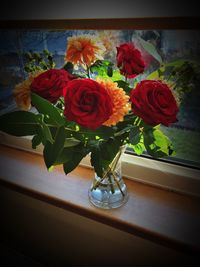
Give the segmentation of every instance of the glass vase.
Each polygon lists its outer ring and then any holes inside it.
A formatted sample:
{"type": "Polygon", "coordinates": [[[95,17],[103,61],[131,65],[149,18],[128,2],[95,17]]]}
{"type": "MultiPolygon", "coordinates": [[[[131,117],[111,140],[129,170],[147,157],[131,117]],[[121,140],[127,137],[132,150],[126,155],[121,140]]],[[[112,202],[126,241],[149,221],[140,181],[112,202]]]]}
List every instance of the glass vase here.
{"type": "Polygon", "coordinates": [[[122,178],[122,174],[121,167],[122,156],[126,148],[126,146],[121,146],[118,152],[115,157],[111,163],[105,171],[102,177],[99,177],[95,172],[95,177],[93,182],[89,190],[89,199],[92,204],[99,208],[107,209],[116,208],[120,207],[121,206],[127,202],[128,198],[127,188],[122,178]]]}

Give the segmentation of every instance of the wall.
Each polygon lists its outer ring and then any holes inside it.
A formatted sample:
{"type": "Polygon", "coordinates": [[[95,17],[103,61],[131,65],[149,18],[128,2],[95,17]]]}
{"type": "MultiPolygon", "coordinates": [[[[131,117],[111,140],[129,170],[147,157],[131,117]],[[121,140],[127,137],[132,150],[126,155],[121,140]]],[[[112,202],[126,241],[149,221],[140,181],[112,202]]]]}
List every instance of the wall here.
{"type": "Polygon", "coordinates": [[[95,221],[86,218],[31,198],[0,186],[0,212],[1,216],[0,241],[7,244],[11,247],[17,248],[21,252],[42,263],[46,266],[77,266],[81,263],[82,266],[106,266],[110,265],[123,266],[173,266],[177,264],[189,262],[191,267],[191,257],[181,253],[132,235],[95,221]]]}
{"type": "Polygon", "coordinates": [[[51,1],[47,0],[39,1],[41,0],[27,1],[19,0],[17,1],[5,1],[0,10],[0,19],[52,19],[87,18],[112,18],[119,17],[117,18],[130,17],[144,17],[177,16],[199,16],[199,9],[195,0],[186,1],[174,0],[123,0],[119,1],[113,0],[98,0],[100,1],[89,0],[79,1],[75,0],[71,1],[65,0],[61,0],[51,1]]]}

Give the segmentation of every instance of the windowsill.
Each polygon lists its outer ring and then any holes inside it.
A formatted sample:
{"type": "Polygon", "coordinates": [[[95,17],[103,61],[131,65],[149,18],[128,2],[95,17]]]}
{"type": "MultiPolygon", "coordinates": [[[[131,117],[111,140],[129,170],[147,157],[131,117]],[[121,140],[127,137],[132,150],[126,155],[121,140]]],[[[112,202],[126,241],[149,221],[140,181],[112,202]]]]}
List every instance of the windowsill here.
{"type": "Polygon", "coordinates": [[[103,223],[135,235],[176,250],[190,253],[200,251],[200,241],[199,234],[200,216],[199,199],[172,192],[134,181],[125,179],[129,193],[129,200],[123,207],[111,210],[102,210],[94,207],[88,200],[88,190],[93,178],[93,170],[83,167],[78,167],[66,177],[61,167],[57,166],[52,172],[48,172],[43,161],[43,156],[0,145],[0,185],[10,188],[24,194],[78,214],[103,223]]]}
{"type": "MultiPolygon", "coordinates": [[[[166,162],[162,162],[155,160],[149,159],[142,157],[131,155],[125,153],[122,158],[122,172],[124,176],[128,178],[137,182],[141,182],[150,185],[175,192],[185,194],[191,196],[200,197],[200,170],[177,165],[166,162]]],[[[13,136],[0,132],[0,144],[7,145],[18,149],[27,151],[38,154],[43,155],[43,146],[41,143],[36,149],[32,149],[31,136],[19,137],[13,136]]],[[[90,161],[90,156],[88,155],[83,158],[79,165],[86,167],[92,167],[90,161]]]]}

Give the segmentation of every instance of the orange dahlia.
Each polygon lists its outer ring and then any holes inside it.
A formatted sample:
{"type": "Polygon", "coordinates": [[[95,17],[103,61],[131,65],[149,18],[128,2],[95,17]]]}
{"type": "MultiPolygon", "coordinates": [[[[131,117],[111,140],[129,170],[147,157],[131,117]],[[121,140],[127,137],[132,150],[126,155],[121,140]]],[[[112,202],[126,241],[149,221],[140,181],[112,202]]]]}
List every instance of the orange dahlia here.
{"type": "Polygon", "coordinates": [[[43,72],[44,71],[38,71],[33,74],[30,75],[27,79],[20,83],[16,85],[13,91],[13,96],[14,94],[15,101],[17,105],[21,110],[25,110],[26,111],[30,109],[31,107],[31,99],[30,90],[30,86],[34,78],[43,72]]]}
{"type": "Polygon", "coordinates": [[[82,35],[78,36],[68,37],[68,43],[65,58],[66,61],[70,61],[74,64],[80,64],[84,67],[89,66],[96,60],[99,59],[103,59],[102,56],[105,51],[105,48],[98,38],[88,35],[82,35]]]}
{"type": "Polygon", "coordinates": [[[113,107],[112,114],[107,121],[104,122],[103,125],[108,126],[113,126],[117,124],[118,122],[123,121],[124,116],[126,115],[131,108],[129,101],[129,97],[122,88],[119,88],[117,84],[110,80],[105,80],[97,79],[97,82],[101,84],[109,93],[112,101],[113,103],[113,107]]]}

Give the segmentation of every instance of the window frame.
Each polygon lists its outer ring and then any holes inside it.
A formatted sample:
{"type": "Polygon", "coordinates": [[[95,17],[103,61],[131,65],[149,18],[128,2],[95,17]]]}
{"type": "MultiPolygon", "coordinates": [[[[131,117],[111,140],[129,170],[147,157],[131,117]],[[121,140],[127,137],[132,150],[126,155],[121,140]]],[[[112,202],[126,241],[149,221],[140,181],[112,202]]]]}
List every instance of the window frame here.
{"type": "MultiPolygon", "coordinates": [[[[76,30],[83,29],[93,29],[98,30],[102,29],[119,30],[136,29],[134,30],[163,29],[193,29],[191,30],[200,29],[200,17],[148,17],[147,18],[99,19],[77,19],[55,20],[34,20],[0,21],[0,29],[70,29],[76,30]]],[[[133,180],[159,187],[172,191],[195,196],[200,196],[200,170],[170,163],[133,155],[125,154],[122,161],[122,170],[123,176],[133,180]]],[[[8,135],[0,132],[0,143],[5,144],[20,149],[36,153],[42,154],[42,146],[39,146],[36,150],[31,148],[31,142],[30,137],[26,137],[20,138],[8,135]]],[[[80,164],[87,167],[91,167],[89,155],[87,155],[81,162],[80,164]]]]}

